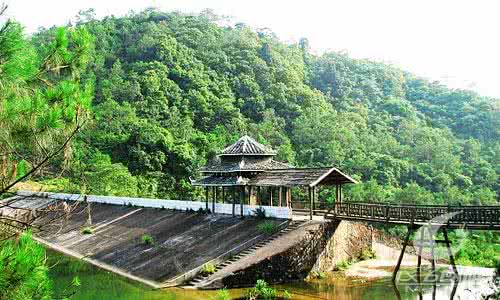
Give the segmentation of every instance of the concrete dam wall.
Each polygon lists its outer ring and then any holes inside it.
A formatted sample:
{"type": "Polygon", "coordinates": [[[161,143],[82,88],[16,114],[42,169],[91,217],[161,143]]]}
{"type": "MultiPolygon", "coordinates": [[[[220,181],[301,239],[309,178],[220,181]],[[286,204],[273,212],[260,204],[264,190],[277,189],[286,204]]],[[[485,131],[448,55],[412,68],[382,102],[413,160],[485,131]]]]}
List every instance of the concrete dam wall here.
{"type": "MultiPolygon", "coordinates": [[[[168,205],[153,207],[135,206],[144,202],[121,196],[117,203],[110,204],[111,197],[93,196],[93,201],[83,202],[81,196],[65,194],[34,194],[22,193],[11,206],[37,209],[60,203],[71,206],[71,213],[63,218],[56,218],[57,212],[50,212],[36,221],[44,225],[42,231],[35,234],[38,241],[58,251],[84,260],[97,266],[156,288],[180,285],[193,288],[212,288],[246,286],[254,284],[258,278],[274,283],[303,279],[312,271],[331,271],[339,262],[358,256],[365,249],[373,249],[376,242],[383,239],[366,224],[345,221],[295,220],[272,218],[261,219],[254,216],[236,217],[226,214],[207,214],[177,206],[177,210],[167,209],[168,205]],[[209,262],[217,266],[215,273],[209,275],[200,273],[202,266],[209,262]],[[276,229],[273,234],[263,232],[259,227],[264,222],[272,225],[276,229]],[[153,243],[145,243],[142,238],[149,235],[153,243]],[[83,228],[90,228],[91,234],[84,234],[83,228]]],[[[0,212],[8,215],[8,209],[0,212]]]]}

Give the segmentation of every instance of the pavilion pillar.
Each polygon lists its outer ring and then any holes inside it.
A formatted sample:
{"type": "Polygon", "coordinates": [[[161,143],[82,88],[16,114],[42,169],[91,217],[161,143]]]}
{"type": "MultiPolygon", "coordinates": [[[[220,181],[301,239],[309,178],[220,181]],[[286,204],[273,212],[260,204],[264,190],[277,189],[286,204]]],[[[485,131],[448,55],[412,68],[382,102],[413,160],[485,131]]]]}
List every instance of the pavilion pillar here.
{"type": "Polygon", "coordinates": [[[233,186],[232,191],[232,215],[234,218],[235,214],[235,210],[236,198],[236,186],[233,186]]]}
{"type": "Polygon", "coordinates": [[[209,201],[209,188],[207,185],[205,188],[206,207],[205,209],[208,213],[209,201]]]}
{"type": "Polygon", "coordinates": [[[341,203],[343,199],[342,194],[342,185],[339,185],[339,191],[340,189],[339,193],[340,201],[341,203]]]}
{"type": "Polygon", "coordinates": [[[258,186],[255,190],[252,186],[249,186],[248,194],[249,192],[248,199],[248,204],[251,205],[257,205],[257,196],[259,187],[258,186]]]}
{"type": "Polygon", "coordinates": [[[312,189],[312,203],[313,215],[314,213],[314,212],[316,208],[317,193],[317,189],[315,185],[312,189]]]}
{"type": "Polygon", "coordinates": [[[243,216],[243,204],[245,196],[245,186],[241,186],[240,189],[240,212],[242,218],[243,216]]]}
{"type": "Polygon", "coordinates": [[[270,199],[270,205],[272,208],[273,204],[273,187],[269,187],[270,199]]]}
{"type": "Polygon", "coordinates": [[[313,197],[314,197],[312,189],[309,185],[308,190],[309,204],[309,212],[310,220],[312,220],[313,216],[313,197]]]}
{"type": "Polygon", "coordinates": [[[262,206],[262,193],[261,188],[259,185],[257,188],[257,196],[256,201],[257,205],[262,206]]]}
{"type": "Polygon", "coordinates": [[[217,187],[215,186],[213,187],[212,200],[212,213],[215,213],[215,204],[217,197],[217,187]]]}
{"type": "Polygon", "coordinates": [[[286,187],[286,195],[287,207],[292,208],[292,202],[291,191],[291,187],[286,187]]]}
{"type": "Polygon", "coordinates": [[[340,185],[338,183],[336,186],[336,201],[337,203],[341,203],[342,202],[341,195],[340,185]]]}
{"type": "Polygon", "coordinates": [[[280,185],[278,194],[279,198],[279,202],[278,204],[280,208],[282,206],[282,202],[283,190],[281,186],[280,185]]]}
{"type": "Polygon", "coordinates": [[[253,189],[252,186],[249,186],[248,189],[248,204],[251,205],[255,205],[255,201],[254,203],[252,203],[252,199],[256,199],[253,197],[252,196],[253,189]]]}
{"type": "Polygon", "coordinates": [[[222,203],[225,203],[225,188],[226,187],[222,186],[222,203]]]}
{"type": "Polygon", "coordinates": [[[289,188],[287,187],[285,187],[284,198],[285,196],[286,207],[290,207],[289,198],[289,188]]]}
{"type": "Polygon", "coordinates": [[[284,201],[286,205],[286,207],[289,207],[288,194],[288,187],[285,187],[284,190],[284,201]]]}

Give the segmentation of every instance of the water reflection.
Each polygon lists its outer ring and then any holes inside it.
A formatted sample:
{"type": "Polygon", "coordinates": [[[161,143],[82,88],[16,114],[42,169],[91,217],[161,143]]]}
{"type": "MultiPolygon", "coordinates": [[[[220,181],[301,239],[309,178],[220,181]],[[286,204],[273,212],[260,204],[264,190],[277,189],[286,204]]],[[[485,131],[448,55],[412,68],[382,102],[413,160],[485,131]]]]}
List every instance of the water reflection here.
{"type": "MultiPolygon", "coordinates": [[[[405,288],[410,288],[415,291],[418,295],[418,300],[423,300],[426,295],[425,299],[427,299],[429,295],[431,300],[435,300],[448,299],[453,300],[455,297],[459,282],[458,280],[454,280],[452,286],[451,292],[449,293],[449,297],[447,297],[446,292],[446,288],[441,288],[443,291],[439,294],[437,293],[439,284],[435,281],[432,285],[432,291],[430,295],[424,291],[430,286],[427,284],[418,283],[414,285],[404,285],[405,288]]],[[[391,281],[392,286],[397,300],[403,300],[403,299],[399,290],[400,288],[395,282],[391,281]]]]}
{"type": "Polygon", "coordinates": [[[460,282],[455,280],[431,283],[408,282],[395,284],[389,279],[373,281],[351,280],[336,277],[309,282],[299,282],[278,287],[278,289],[286,289],[293,293],[293,299],[304,300],[314,299],[367,300],[389,300],[393,299],[398,300],[415,300],[470,299],[476,298],[466,298],[467,295],[471,296],[470,291],[480,290],[487,286],[491,278],[483,277],[470,278],[462,279],[460,282]]]}
{"type": "MultiPolygon", "coordinates": [[[[478,299],[466,291],[473,290],[483,289],[488,286],[488,282],[492,277],[463,277],[459,283],[452,280],[443,280],[430,281],[425,272],[422,282],[431,282],[431,284],[419,284],[411,271],[401,273],[409,275],[405,278],[399,278],[398,286],[394,286],[390,278],[382,280],[370,281],[358,279],[346,279],[341,274],[329,273],[327,278],[308,282],[302,281],[283,285],[275,286],[280,292],[285,289],[291,293],[294,300],[328,299],[345,300],[378,300],[457,299],[478,299]]],[[[218,291],[190,290],[174,288],[159,290],[152,290],[146,287],[126,280],[112,273],[101,270],[64,256],[48,251],[49,258],[59,263],[49,263],[54,266],[49,274],[54,282],[54,289],[55,295],[67,294],[66,288],[70,287],[74,276],[78,276],[81,282],[81,286],[71,300],[88,300],[93,299],[112,300],[116,299],[125,300],[189,300],[214,299],[218,291]]],[[[230,289],[231,299],[243,298],[247,289],[230,289]]]]}

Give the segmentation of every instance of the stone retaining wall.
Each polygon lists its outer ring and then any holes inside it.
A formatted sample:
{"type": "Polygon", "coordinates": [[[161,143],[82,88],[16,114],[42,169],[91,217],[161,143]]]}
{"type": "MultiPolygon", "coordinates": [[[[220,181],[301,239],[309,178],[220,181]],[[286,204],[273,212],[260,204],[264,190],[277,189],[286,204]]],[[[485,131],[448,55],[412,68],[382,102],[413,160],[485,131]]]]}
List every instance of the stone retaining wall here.
{"type": "Polygon", "coordinates": [[[359,258],[364,250],[371,250],[375,251],[382,245],[399,248],[401,244],[399,240],[386,234],[381,231],[361,222],[343,221],[329,221],[310,225],[296,230],[302,230],[301,235],[293,245],[285,251],[272,256],[222,279],[221,286],[234,287],[244,286],[259,279],[263,279],[270,283],[279,283],[296,280],[304,279],[313,272],[326,272],[333,271],[339,263],[359,258]]]}

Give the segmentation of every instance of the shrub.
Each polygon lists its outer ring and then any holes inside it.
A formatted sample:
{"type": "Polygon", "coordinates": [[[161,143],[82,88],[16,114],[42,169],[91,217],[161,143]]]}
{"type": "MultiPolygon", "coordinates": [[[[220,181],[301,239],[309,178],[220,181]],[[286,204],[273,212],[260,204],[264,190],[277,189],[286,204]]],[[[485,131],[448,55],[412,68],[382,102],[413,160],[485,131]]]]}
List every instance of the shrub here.
{"type": "Polygon", "coordinates": [[[311,272],[313,273],[311,274],[313,278],[319,279],[323,279],[327,276],[326,275],[324,272],[318,271],[313,271],[315,272],[311,272]]]}
{"type": "Polygon", "coordinates": [[[90,227],[86,227],[81,230],[82,234],[93,234],[94,232],[94,230],[90,227]]]}
{"type": "Polygon", "coordinates": [[[203,264],[201,272],[206,275],[209,275],[215,273],[216,269],[216,268],[214,264],[210,262],[203,264]]]}
{"type": "Polygon", "coordinates": [[[143,244],[148,245],[153,245],[154,243],[154,239],[151,235],[147,234],[144,234],[141,239],[142,239],[143,244]]]}
{"type": "Polygon", "coordinates": [[[216,295],[214,299],[215,300],[228,300],[232,299],[230,297],[229,291],[227,289],[223,288],[223,289],[218,290],[216,295]]]}
{"type": "Polygon", "coordinates": [[[284,290],[282,294],[282,298],[288,300],[288,299],[292,299],[292,297],[290,293],[286,290],[284,290]]]}
{"type": "Polygon", "coordinates": [[[335,270],[339,271],[343,271],[349,268],[349,267],[352,263],[352,262],[348,260],[344,260],[342,261],[335,266],[335,270]]]}
{"type": "Polygon", "coordinates": [[[376,257],[376,255],[374,251],[370,249],[364,249],[361,253],[359,257],[360,260],[365,260],[372,259],[376,257]]]}
{"type": "Polygon", "coordinates": [[[246,299],[276,299],[278,298],[278,294],[277,290],[273,288],[268,286],[267,282],[263,280],[257,280],[255,287],[251,289],[247,290],[246,299]]]}
{"type": "Polygon", "coordinates": [[[262,222],[257,225],[258,230],[263,233],[266,234],[270,235],[278,231],[278,226],[272,221],[264,221],[266,222],[262,222]]]}
{"type": "Polygon", "coordinates": [[[46,263],[46,252],[44,248],[35,241],[34,241],[30,232],[24,232],[19,238],[0,242],[0,269],[1,273],[0,278],[0,299],[52,299],[52,282],[48,275],[48,267],[46,263]]]}
{"type": "Polygon", "coordinates": [[[254,212],[255,216],[258,218],[265,219],[266,217],[266,212],[264,208],[258,207],[260,208],[255,209],[254,212]]]}

